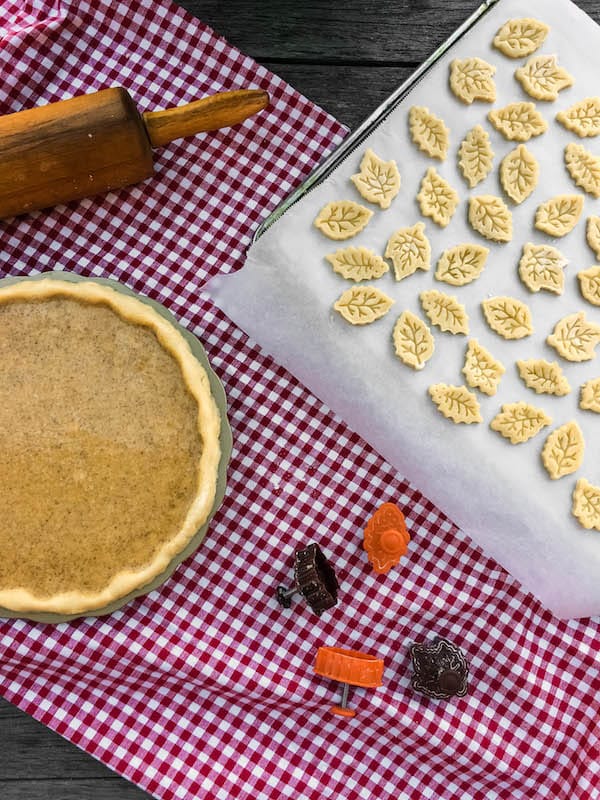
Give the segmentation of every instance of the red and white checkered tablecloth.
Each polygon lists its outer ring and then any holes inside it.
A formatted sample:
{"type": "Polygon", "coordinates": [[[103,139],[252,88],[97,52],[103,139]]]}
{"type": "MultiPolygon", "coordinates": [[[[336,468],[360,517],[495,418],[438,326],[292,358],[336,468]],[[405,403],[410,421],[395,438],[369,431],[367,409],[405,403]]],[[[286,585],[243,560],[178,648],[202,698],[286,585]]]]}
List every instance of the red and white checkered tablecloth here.
{"type": "Polygon", "coordinates": [[[234,446],[226,497],[203,546],[159,589],[107,617],[54,626],[18,621],[0,621],[0,690],[11,702],[159,798],[274,798],[412,798],[593,800],[600,797],[600,626],[598,620],[558,621],[542,608],[345,425],[213,307],[198,300],[206,277],[239,268],[253,228],[344,135],[344,128],[272,74],[232,48],[208,28],[165,0],[3,0],[0,22],[0,114],[112,85],[126,86],[142,110],[183,103],[217,90],[260,86],[272,95],[271,109],[235,128],[172,144],[158,153],[156,177],[141,186],[0,224],[0,273],[16,275],[62,269],[117,279],[163,303],[200,337],[227,391],[234,446]],[[409,642],[444,634],[462,647],[471,663],[470,691],[466,697],[445,702],[426,699],[410,690],[409,642]],[[316,650],[323,644],[368,651],[385,659],[384,685],[376,690],[356,690],[352,698],[358,716],[346,721],[328,713],[338,687],[312,673],[316,650]],[[293,551],[317,540],[338,570],[341,603],[318,619],[302,601],[284,612],[274,599],[275,586],[291,582],[293,551]],[[405,509],[412,540],[408,557],[385,577],[373,573],[361,548],[363,523],[380,503],[391,499],[405,509]]]}

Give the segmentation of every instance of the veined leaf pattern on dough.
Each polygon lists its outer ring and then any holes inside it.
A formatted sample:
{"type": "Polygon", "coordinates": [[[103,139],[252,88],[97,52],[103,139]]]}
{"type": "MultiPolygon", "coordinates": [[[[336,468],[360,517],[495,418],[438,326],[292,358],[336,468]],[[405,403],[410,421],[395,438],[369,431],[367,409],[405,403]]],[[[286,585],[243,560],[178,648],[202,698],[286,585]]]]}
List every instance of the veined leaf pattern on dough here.
{"type": "Polygon", "coordinates": [[[389,266],[383,258],[373,251],[365,247],[356,247],[350,246],[325,256],[332,266],[334,271],[346,279],[355,281],[372,280],[379,278],[389,270],[389,266]]]}
{"type": "Polygon", "coordinates": [[[394,301],[375,287],[369,286],[352,287],[345,291],[334,304],[334,309],[338,311],[344,319],[353,325],[362,325],[371,323],[385,315],[389,310],[394,301]]]}
{"type": "Polygon", "coordinates": [[[577,471],[583,462],[585,446],[583,434],[576,421],[569,421],[549,434],[542,450],[542,461],[550,477],[555,480],[577,471]]]}
{"type": "Polygon", "coordinates": [[[449,130],[442,120],[430,112],[428,108],[420,106],[413,106],[409,112],[409,128],[413,142],[424,152],[431,157],[441,160],[446,159],[449,143],[449,130]]]}
{"type": "Polygon", "coordinates": [[[519,264],[519,275],[522,281],[529,290],[533,292],[545,290],[558,294],[562,294],[564,287],[564,273],[563,268],[568,262],[559,250],[549,245],[537,245],[528,242],[524,247],[519,264]]]}
{"type": "Polygon", "coordinates": [[[547,129],[547,123],[538,111],[534,103],[528,102],[514,102],[502,108],[493,110],[488,113],[488,118],[495,128],[509,141],[527,142],[530,138],[543,134],[547,129]]]}
{"type": "Polygon", "coordinates": [[[600,377],[592,379],[582,385],[580,391],[580,408],[592,411],[600,414],[600,377]]]}
{"type": "Polygon", "coordinates": [[[527,360],[518,360],[516,364],[521,378],[527,387],[534,390],[538,394],[547,394],[557,396],[564,396],[570,393],[571,388],[560,366],[557,362],[549,362],[543,359],[531,359],[527,360]]]}
{"type": "Polygon", "coordinates": [[[588,530],[594,529],[600,531],[600,487],[592,485],[584,477],[577,481],[573,496],[572,513],[578,520],[583,527],[588,530]]]}
{"type": "Polygon", "coordinates": [[[373,214],[371,210],[353,201],[344,200],[340,201],[332,201],[323,207],[316,218],[314,224],[327,237],[336,240],[342,240],[350,238],[356,235],[367,225],[373,214]]]}
{"type": "Polygon", "coordinates": [[[441,227],[446,227],[453,215],[459,202],[459,196],[449,183],[438,174],[434,167],[428,169],[422,181],[417,198],[423,216],[429,217],[441,227]]]}
{"type": "Polygon", "coordinates": [[[486,239],[497,242],[509,242],[512,238],[512,214],[502,199],[493,195],[472,196],[469,201],[468,219],[472,228],[486,239]]]}
{"type": "Polygon", "coordinates": [[[430,269],[431,263],[431,249],[430,244],[425,234],[425,225],[421,221],[411,227],[401,228],[394,232],[388,241],[384,256],[392,261],[396,280],[399,281],[413,274],[418,269],[426,271],[430,269]]]}
{"type": "Polygon", "coordinates": [[[535,227],[553,237],[561,237],[571,232],[576,225],[583,210],[583,195],[558,195],[543,203],[538,207],[535,217],[535,227]]]}
{"type": "Polygon", "coordinates": [[[600,216],[590,216],[587,221],[586,228],[586,239],[589,246],[595,254],[597,259],[600,259],[600,216]]]}
{"type": "Polygon", "coordinates": [[[578,272],[577,275],[580,285],[580,292],[587,301],[596,306],[600,306],[600,266],[594,266],[588,269],[578,272]]]}
{"type": "Polygon", "coordinates": [[[577,134],[581,138],[597,136],[600,132],[600,97],[590,97],[576,103],[569,108],[561,111],[557,113],[556,118],[565,128],[577,134]]]}
{"type": "Polygon", "coordinates": [[[468,343],[464,365],[462,371],[470,387],[477,388],[483,393],[490,396],[495,395],[502,376],[505,372],[505,368],[501,362],[494,358],[490,352],[475,339],[471,339],[468,343]]]}
{"type": "Polygon", "coordinates": [[[439,411],[447,418],[458,424],[467,424],[478,423],[482,421],[479,403],[476,395],[463,386],[456,386],[439,383],[430,386],[428,391],[439,411]]]}
{"type": "Polygon", "coordinates": [[[452,91],[458,99],[467,104],[477,101],[494,102],[496,98],[496,89],[493,77],[496,71],[495,67],[482,59],[475,57],[471,57],[462,60],[456,59],[451,62],[449,83],[452,91]]]}
{"type": "Polygon", "coordinates": [[[533,331],[530,309],[526,304],[514,298],[503,296],[498,296],[486,300],[481,303],[485,319],[492,330],[504,338],[510,340],[520,339],[530,335],[533,331]]]}
{"type": "Polygon", "coordinates": [[[437,290],[431,290],[420,293],[421,304],[432,325],[439,327],[442,332],[448,332],[454,334],[468,334],[469,328],[469,319],[464,305],[458,301],[456,297],[448,295],[437,290]]]}
{"type": "Polygon", "coordinates": [[[367,149],[361,161],[359,172],[351,176],[352,181],[363,198],[372,203],[377,204],[383,209],[389,208],[390,204],[399,191],[401,182],[399,173],[395,160],[384,161],[375,154],[373,150],[367,149]]]}
{"type": "Polygon", "coordinates": [[[576,185],[588,193],[595,197],[600,197],[600,157],[594,155],[588,151],[581,145],[571,143],[566,146],[564,154],[565,164],[568,172],[576,185]]]}
{"type": "Polygon", "coordinates": [[[493,418],[490,424],[491,429],[498,432],[513,444],[523,443],[534,437],[546,426],[551,424],[552,420],[544,411],[525,402],[522,401],[503,405],[500,412],[493,418]]]}
{"type": "Polygon", "coordinates": [[[578,362],[589,360],[595,357],[595,347],[600,341],[600,325],[586,321],[584,312],[578,312],[567,316],[560,320],[555,327],[553,333],[547,337],[547,343],[556,349],[559,355],[569,361],[578,362]]]}
{"type": "Polygon", "coordinates": [[[489,252],[488,248],[474,244],[460,244],[444,251],[438,260],[435,278],[439,280],[454,286],[463,286],[478,278],[485,266],[489,252]]]}
{"type": "Polygon", "coordinates": [[[406,365],[418,370],[422,369],[434,352],[434,339],[427,325],[420,319],[409,311],[404,311],[397,320],[393,330],[393,339],[395,351],[398,356],[406,365]]]}
{"type": "Polygon", "coordinates": [[[531,18],[509,19],[497,33],[493,41],[494,46],[505,55],[511,58],[521,58],[531,54],[542,45],[550,29],[544,22],[531,18]]]}
{"type": "Polygon", "coordinates": [[[539,165],[536,159],[526,146],[521,144],[505,156],[500,165],[500,178],[503,189],[510,199],[517,204],[523,202],[533,191],[538,183],[539,175],[539,165]]]}
{"type": "Polygon", "coordinates": [[[558,66],[556,55],[538,55],[530,58],[524,66],[516,70],[515,76],[525,91],[535,99],[545,101],[555,101],[560,91],[573,85],[575,79],[562,67],[558,66]]]}
{"type": "Polygon", "coordinates": [[[493,167],[494,152],[491,147],[489,135],[481,125],[475,125],[466,135],[459,148],[459,166],[464,177],[471,189],[485,179],[493,167]]]}

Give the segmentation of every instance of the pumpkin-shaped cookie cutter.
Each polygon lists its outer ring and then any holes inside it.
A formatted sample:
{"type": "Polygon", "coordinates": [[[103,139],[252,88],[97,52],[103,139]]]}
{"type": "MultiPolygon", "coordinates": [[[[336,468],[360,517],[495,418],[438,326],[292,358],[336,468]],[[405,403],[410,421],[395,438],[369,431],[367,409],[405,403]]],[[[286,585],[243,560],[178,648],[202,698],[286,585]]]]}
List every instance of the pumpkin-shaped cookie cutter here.
{"type": "Polygon", "coordinates": [[[394,503],[386,502],[381,505],[369,520],[364,530],[364,546],[375,573],[384,574],[399,562],[401,557],[406,553],[410,539],[403,514],[394,503]]]}

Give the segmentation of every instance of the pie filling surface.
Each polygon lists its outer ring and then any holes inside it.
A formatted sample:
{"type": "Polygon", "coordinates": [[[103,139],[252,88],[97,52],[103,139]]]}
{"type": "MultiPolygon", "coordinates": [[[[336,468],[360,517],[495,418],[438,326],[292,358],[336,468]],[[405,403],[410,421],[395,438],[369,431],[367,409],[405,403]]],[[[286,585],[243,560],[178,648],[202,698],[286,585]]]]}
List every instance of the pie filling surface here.
{"type": "Polygon", "coordinates": [[[148,305],[99,284],[46,281],[23,281],[0,291],[0,605],[17,610],[44,610],[71,614],[104,606],[152,580],[190,540],[212,511],[219,458],[219,416],[205,372],[178,331],[148,305]]]}

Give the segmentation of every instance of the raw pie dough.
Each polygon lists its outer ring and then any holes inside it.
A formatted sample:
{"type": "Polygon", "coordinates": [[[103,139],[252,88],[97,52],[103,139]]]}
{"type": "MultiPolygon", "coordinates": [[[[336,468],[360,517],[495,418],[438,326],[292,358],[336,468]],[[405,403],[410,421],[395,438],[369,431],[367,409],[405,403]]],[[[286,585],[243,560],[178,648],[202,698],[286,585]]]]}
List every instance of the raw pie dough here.
{"type": "Polygon", "coordinates": [[[544,41],[550,29],[544,22],[531,18],[509,19],[497,33],[493,41],[494,46],[505,55],[511,58],[521,58],[529,55],[539,48],[544,41]]]}
{"type": "Polygon", "coordinates": [[[538,55],[530,58],[524,66],[516,70],[515,76],[527,93],[534,99],[545,101],[556,101],[560,91],[573,85],[574,79],[565,69],[557,65],[556,55],[538,55]]]}
{"type": "Polygon", "coordinates": [[[379,158],[371,149],[367,149],[361,161],[360,172],[350,177],[352,181],[363,198],[372,203],[377,204],[383,209],[389,208],[393,199],[399,192],[401,180],[395,160],[391,160],[386,162],[379,158]]]}
{"type": "Polygon", "coordinates": [[[474,101],[494,102],[496,98],[496,89],[493,77],[496,71],[495,67],[482,59],[474,57],[461,60],[455,59],[450,66],[450,76],[449,81],[450,87],[456,97],[466,104],[470,104],[474,101]]]}
{"type": "MultiPolygon", "coordinates": [[[[531,99],[545,103],[557,101],[560,92],[574,84],[574,77],[558,63],[557,55],[535,54],[551,28],[533,18],[509,19],[493,39],[493,46],[511,59],[530,58],[514,71],[514,77],[531,99]]],[[[548,131],[548,123],[534,102],[518,100],[488,112],[487,119],[506,140],[518,143],[500,162],[498,176],[505,195],[515,204],[523,203],[537,188],[541,168],[534,154],[523,143],[548,131]]],[[[544,291],[560,295],[564,292],[566,258],[555,246],[525,243],[517,270],[522,283],[533,293],[544,291]]],[[[413,226],[397,229],[388,240],[384,256],[392,262],[397,282],[421,270],[430,271],[432,251],[422,221],[413,226]]],[[[449,88],[463,104],[496,101],[495,66],[474,55],[450,62],[449,88]]],[[[564,359],[575,362],[594,358],[596,345],[600,342],[600,325],[586,320],[583,311],[561,318],[546,341],[564,359]]],[[[467,216],[472,229],[493,243],[508,243],[513,239],[513,213],[501,197],[491,194],[469,196],[467,216]]],[[[491,330],[507,340],[520,340],[533,334],[532,314],[526,303],[509,296],[488,297],[481,301],[482,313],[491,330]]],[[[552,479],[577,471],[583,460],[583,435],[574,419],[550,433],[540,456],[552,479]]],[[[459,288],[477,279],[486,265],[489,248],[464,243],[443,248],[436,265],[435,279],[459,288]]],[[[392,336],[396,355],[414,369],[422,369],[434,353],[434,338],[427,324],[409,311],[404,311],[395,323],[392,336]]],[[[361,162],[361,172],[351,177],[364,198],[387,209],[400,184],[394,161],[383,162],[369,149],[361,162]],[[380,191],[382,170],[390,195],[380,191]]],[[[504,404],[489,426],[514,444],[525,442],[553,421],[543,410],[523,401],[504,404]]],[[[431,166],[423,177],[416,198],[421,214],[445,229],[461,202],[456,190],[431,166]]],[[[470,189],[484,181],[493,169],[494,156],[488,131],[477,123],[466,132],[458,149],[458,167],[470,189]]],[[[584,201],[582,194],[563,194],[538,204],[533,225],[548,236],[561,238],[572,231],[583,213],[584,201]]],[[[450,143],[449,130],[442,119],[423,106],[412,106],[407,119],[413,143],[432,159],[446,160],[450,143]]],[[[469,335],[467,307],[455,297],[432,288],[419,294],[420,304],[430,323],[446,333],[469,335]]],[[[495,394],[506,367],[473,338],[467,344],[462,372],[468,386],[490,396],[495,394]]],[[[466,387],[439,383],[430,385],[428,392],[441,414],[456,423],[470,424],[482,421],[477,395],[466,387]]],[[[525,387],[538,393],[562,397],[572,391],[559,363],[540,358],[516,359],[516,366],[525,387]]],[[[388,312],[392,300],[369,286],[347,290],[335,306],[352,324],[364,324],[388,312]],[[351,298],[348,309],[339,308],[342,298],[351,298]]],[[[600,198],[600,157],[573,141],[564,150],[565,166],[575,185],[595,198],[600,198]]],[[[326,257],[339,273],[352,281],[379,277],[386,269],[384,260],[365,248],[349,248],[326,257]]],[[[600,135],[600,97],[588,97],[555,114],[558,122],[581,138],[600,135]]],[[[585,527],[600,527],[600,489],[581,480],[574,496],[573,513],[585,527]]],[[[584,300],[600,307],[600,265],[576,273],[584,300]]],[[[581,386],[580,408],[600,414],[600,377],[581,386]]],[[[600,261],[600,216],[587,218],[587,242],[600,261]]],[[[369,219],[362,218],[344,238],[361,230],[369,219]]],[[[342,238],[337,231],[323,231],[333,238],[342,238]]]]}
{"type": "Polygon", "coordinates": [[[220,418],[207,375],[176,328],[144,302],[92,281],[75,283],[50,279],[17,282],[0,290],[0,498],[2,506],[0,577],[0,605],[14,611],[72,614],[99,609],[152,581],[181,552],[209,517],[215,498],[220,451],[220,418]]]}
{"type": "Polygon", "coordinates": [[[486,178],[493,166],[494,153],[491,147],[489,135],[481,125],[475,125],[466,135],[459,148],[459,167],[470,188],[474,187],[486,178]]]}

